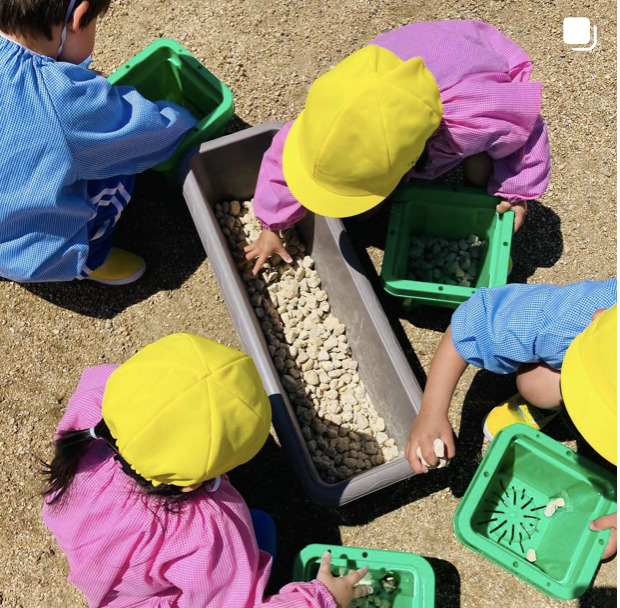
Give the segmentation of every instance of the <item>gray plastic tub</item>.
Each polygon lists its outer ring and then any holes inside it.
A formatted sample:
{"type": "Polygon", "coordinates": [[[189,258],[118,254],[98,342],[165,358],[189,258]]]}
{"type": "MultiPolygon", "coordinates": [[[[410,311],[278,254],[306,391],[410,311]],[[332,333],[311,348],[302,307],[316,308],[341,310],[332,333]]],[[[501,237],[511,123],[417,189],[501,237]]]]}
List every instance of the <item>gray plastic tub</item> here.
{"type": "MultiPolygon", "coordinates": [[[[305,444],[295,413],[269,354],[266,341],[213,210],[215,203],[233,200],[247,201],[253,196],[262,157],[281,123],[268,123],[204,143],[190,161],[189,172],[183,184],[183,193],[245,351],[254,359],[272,403],[274,427],[287,458],[305,492],[318,504],[341,505],[412,476],[413,472],[404,456],[372,468],[349,479],[333,484],[324,483],[315,468],[305,444]]],[[[308,214],[295,228],[312,257],[334,313],[345,325],[352,356],[358,363],[360,376],[377,412],[385,420],[388,434],[395,439],[401,455],[406,447],[409,430],[420,408],[421,390],[368,279],[364,275],[341,220],[308,214]]]]}

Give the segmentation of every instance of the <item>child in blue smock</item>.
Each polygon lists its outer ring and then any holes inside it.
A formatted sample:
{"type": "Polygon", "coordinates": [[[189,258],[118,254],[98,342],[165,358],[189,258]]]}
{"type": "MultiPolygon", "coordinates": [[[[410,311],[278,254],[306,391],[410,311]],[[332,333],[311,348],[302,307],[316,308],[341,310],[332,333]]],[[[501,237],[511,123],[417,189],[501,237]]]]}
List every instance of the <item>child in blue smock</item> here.
{"type": "Polygon", "coordinates": [[[86,68],[88,58],[93,50],[98,17],[108,9],[111,0],[15,0],[0,3],[0,105],[3,115],[0,125],[0,276],[18,282],[63,281],[86,278],[109,284],[126,284],[143,275],[145,265],[140,256],[110,246],[113,230],[132,193],[135,175],[164,161],[172,155],[186,132],[197,120],[184,108],[166,101],[151,103],[130,87],[110,85],[105,78],[86,68]]]}
{"type": "MultiPolygon", "coordinates": [[[[457,308],[432,360],[422,400],[421,409],[411,429],[406,455],[415,473],[425,473],[441,464],[435,451],[435,442],[442,441],[446,459],[454,458],[455,447],[448,411],[455,387],[468,364],[503,374],[515,372],[519,395],[496,407],[487,415],[484,425],[485,434],[490,441],[502,428],[514,423],[525,423],[539,430],[564,406],[577,429],[592,448],[612,464],[617,465],[617,365],[616,345],[617,323],[617,278],[604,281],[585,281],[562,286],[512,284],[497,288],[482,288],[457,308]]],[[[613,529],[604,558],[612,555],[616,548],[616,514],[591,522],[591,529],[613,529]]]]}

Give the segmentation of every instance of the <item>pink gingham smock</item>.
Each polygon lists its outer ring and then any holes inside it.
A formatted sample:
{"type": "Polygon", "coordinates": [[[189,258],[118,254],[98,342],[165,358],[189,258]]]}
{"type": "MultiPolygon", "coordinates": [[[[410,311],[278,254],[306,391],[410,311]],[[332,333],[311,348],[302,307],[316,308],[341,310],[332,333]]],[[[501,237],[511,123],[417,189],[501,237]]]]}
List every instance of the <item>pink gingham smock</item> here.
{"type": "MultiPolygon", "coordinates": [[[[540,198],[547,188],[550,171],[550,152],[546,125],[540,115],[542,83],[529,81],[532,65],[526,53],[517,45],[492,26],[479,21],[441,21],[410,24],[379,36],[370,43],[386,48],[403,60],[420,56],[437,82],[443,107],[443,117],[439,127],[428,141],[429,162],[422,172],[410,171],[410,177],[431,180],[453,168],[466,157],[485,152],[492,158],[494,173],[488,185],[488,193],[512,203],[540,198]]],[[[292,122],[289,122],[277,133],[261,164],[254,200],[254,212],[264,226],[273,230],[282,230],[290,227],[304,216],[306,211],[288,189],[282,171],[282,150],[292,122]]]]}
{"type": "MultiPolygon", "coordinates": [[[[248,509],[243,499],[224,475],[218,489],[210,493],[204,485],[192,493],[180,514],[167,513],[151,499],[147,508],[134,481],[123,472],[111,449],[102,441],[93,441],[87,448],[70,489],[59,504],[43,506],[43,517],[69,562],[71,571],[68,580],[84,593],[90,607],[129,608],[245,608],[263,606],[278,608],[336,608],[335,601],[324,585],[317,581],[288,584],[276,595],[262,599],[271,568],[271,555],[258,549],[248,509]]],[[[106,381],[117,366],[103,365],[86,369],[57,430],[90,428],[101,419],[101,405],[106,381]]]]}

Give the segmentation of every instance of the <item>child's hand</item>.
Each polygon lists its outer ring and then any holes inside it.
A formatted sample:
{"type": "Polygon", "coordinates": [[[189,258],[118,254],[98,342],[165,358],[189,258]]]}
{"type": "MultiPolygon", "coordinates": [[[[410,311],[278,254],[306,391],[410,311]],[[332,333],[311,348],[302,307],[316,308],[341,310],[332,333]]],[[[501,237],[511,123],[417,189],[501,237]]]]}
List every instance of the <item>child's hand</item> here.
{"type": "Polygon", "coordinates": [[[444,442],[445,449],[444,453],[447,459],[453,459],[455,451],[452,429],[447,417],[432,411],[422,409],[415,421],[410,432],[406,453],[409,463],[415,473],[425,473],[430,470],[421,460],[417,452],[418,446],[425,462],[433,466],[438,463],[438,459],[433,450],[433,442],[436,437],[444,442]]]}
{"type": "Polygon", "coordinates": [[[361,568],[350,572],[344,576],[336,577],[331,574],[330,566],[331,564],[331,555],[327,550],[323,555],[318,573],[316,578],[328,589],[334,598],[338,608],[346,608],[351,604],[352,600],[362,597],[371,593],[373,589],[369,586],[357,587],[354,586],[366,575],[368,569],[367,565],[361,568]]]}
{"type": "Polygon", "coordinates": [[[292,259],[286,250],[277,232],[264,228],[258,240],[244,248],[245,258],[249,260],[257,258],[256,262],[253,267],[252,273],[255,276],[263,265],[272,254],[276,253],[280,255],[285,262],[291,263],[292,259]]]}
{"type": "Polygon", "coordinates": [[[606,559],[616,553],[617,547],[617,514],[616,513],[609,515],[600,517],[589,524],[590,530],[599,531],[611,528],[611,534],[606,548],[601,559],[606,559]]]}
{"type": "Polygon", "coordinates": [[[497,213],[501,214],[511,209],[514,211],[514,218],[513,233],[516,233],[522,225],[527,211],[527,201],[524,201],[512,204],[507,201],[503,201],[496,206],[497,213]]]}

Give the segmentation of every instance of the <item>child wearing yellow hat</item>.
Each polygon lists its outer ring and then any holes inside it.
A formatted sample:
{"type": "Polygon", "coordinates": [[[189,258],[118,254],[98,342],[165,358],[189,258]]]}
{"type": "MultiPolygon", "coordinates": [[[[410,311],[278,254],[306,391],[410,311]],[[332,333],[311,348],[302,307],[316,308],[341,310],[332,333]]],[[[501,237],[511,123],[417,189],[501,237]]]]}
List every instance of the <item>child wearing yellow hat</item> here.
{"type": "Polygon", "coordinates": [[[490,25],[482,22],[461,20],[410,24],[379,36],[368,45],[349,56],[312,83],[302,112],[295,121],[287,124],[277,133],[261,164],[254,200],[254,211],[264,228],[258,240],[246,247],[246,259],[256,259],[254,274],[273,252],[290,259],[277,232],[291,227],[309,210],[328,217],[347,217],[365,212],[385,200],[405,176],[432,180],[463,162],[465,174],[473,184],[486,185],[489,194],[498,197],[497,211],[501,213],[511,208],[515,211],[515,230],[522,224],[528,201],[539,198],[547,188],[550,170],[550,153],[546,126],[541,116],[541,83],[530,81],[532,65],[525,51],[490,25]]]}
{"type": "MultiPolygon", "coordinates": [[[[617,465],[617,355],[616,346],[617,324],[617,279],[613,278],[606,281],[585,281],[562,286],[513,284],[498,288],[482,288],[454,312],[450,326],[443,337],[431,363],[419,413],[412,427],[406,452],[411,466],[416,473],[426,473],[438,463],[432,445],[436,438],[444,442],[446,458],[451,459],[455,454],[453,435],[447,414],[456,384],[469,363],[497,373],[515,373],[519,395],[492,410],[485,419],[484,433],[490,439],[503,428],[514,423],[523,423],[539,429],[557,415],[563,405],[578,430],[593,449],[613,464],[617,465]]],[[[592,529],[615,528],[604,557],[616,552],[615,515],[591,523],[592,529]]]]}
{"type": "Polygon", "coordinates": [[[85,594],[90,606],[196,607],[227,606],[240,608],[260,606],[342,608],[367,592],[355,586],[367,571],[366,567],[341,577],[331,576],[329,554],[325,555],[315,581],[289,584],[269,599],[262,598],[271,568],[271,555],[259,549],[247,506],[224,474],[250,459],[260,450],[270,432],[271,405],[252,359],[242,352],[198,336],[174,333],[147,346],[120,366],[103,365],[86,370],[58,428],[55,443],[55,456],[48,468],[43,519],[67,557],[71,571],[68,579],[85,594]]]}

